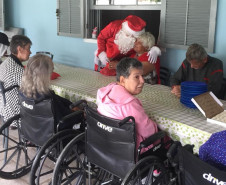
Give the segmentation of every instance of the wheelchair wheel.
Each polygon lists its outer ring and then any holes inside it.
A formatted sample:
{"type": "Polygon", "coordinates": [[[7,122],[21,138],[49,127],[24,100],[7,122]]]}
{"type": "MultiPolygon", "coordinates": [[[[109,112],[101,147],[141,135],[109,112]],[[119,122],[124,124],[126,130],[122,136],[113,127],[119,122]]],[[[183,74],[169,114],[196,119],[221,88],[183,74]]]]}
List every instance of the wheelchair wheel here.
{"type": "Polygon", "coordinates": [[[51,184],[53,170],[58,157],[66,144],[72,139],[80,133],[81,132],[72,129],[70,130],[65,130],[60,132],[56,134],[52,137],[42,146],[40,150],[36,156],[31,169],[30,182],[31,185],[47,184],[51,184]]]}
{"type": "Polygon", "coordinates": [[[37,151],[38,148],[25,139],[24,139],[22,133],[21,135],[20,127],[21,126],[17,125],[18,129],[14,130],[10,130],[10,126],[13,121],[17,121],[18,122],[20,118],[20,115],[16,115],[8,120],[7,122],[2,125],[0,129],[0,133],[1,141],[3,141],[3,146],[1,143],[0,148],[0,177],[6,179],[14,179],[19,178],[25,175],[30,171],[33,160],[36,155],[37,151]]]}
{"type": "Polygon", "coordinates": [[[63,150],[60,155],[56,163],[53,174],[53,178],[52,183],[53,185],[66,184],[71,185],[71,184],[75,185],[79,184],[81,185],[85,185],[86,183],[86,177],[85,160],[84,162],[85,156],[84,154],[85,150],[85,134],[83,133],[81,134],[80,134],[72,140],[71,141],[63,150]]]}
{"type": "Polygon", "coordinates": [[[162,161],[158,158],[154,156],[148,156],[150,157],[146,157],[139,161],[132,170],[128,172],[122,183],[122,185],[135,185],[139,184],[158,185],[168,185],[169,183],[168,174],[166,169],[162,161]]]}

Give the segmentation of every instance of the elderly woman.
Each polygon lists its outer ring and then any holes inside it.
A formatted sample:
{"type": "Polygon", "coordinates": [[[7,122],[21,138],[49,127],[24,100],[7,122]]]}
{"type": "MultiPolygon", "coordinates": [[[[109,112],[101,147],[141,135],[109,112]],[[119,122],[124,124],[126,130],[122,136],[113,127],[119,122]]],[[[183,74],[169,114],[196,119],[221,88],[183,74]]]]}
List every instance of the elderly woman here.
{"type": "MultiPolygon", "coordinates": [[[[54,67],[52,60],[49,56],[41,54],[37,54],[35,55],[29,59],[28,63],[23,75],[22,80],[20,91],[20,96],[24,96],[22,97],[29,100],[37,100],[37,101],[51,98],[52,99],[53,107],[52,107],[54,115],[55,123],[58,123],[61,118],[73,112],[69,107],[72,103],[72,102],[55,94],[54,91],[50,90],[50,87],[51,75],[53,71],[54,67]]],[[[80,122],[82,118],[82,115],[78,115],[78,119],[73,120],[73,123],[66,125],[61,125],[60,131],[61,130],[67,128],[72,128],[72,126],[78,122],[80,122]]]]}
{"type": "Polygon", "coordinates": [[[100,88],[97,93],[97,98],[98,112],[108,117],[118,119],[122,119],[128,116],[134,116],[136,124],[137,148],[141,142],[148,137],[158,131],[157,126],[155,122],[151,120],[145,112],[140,101],[134,96],[141,93],[144,84],[143,73],[143,67],[141,62],[134,58],[123,58],[118,64],[116,70],[116,78],[117,82],[109,84],[108,86],[100,88]]]}
{"type": "MultiPolygon", "coordinates": [[[[158,56],[156,62],[157,63],[150,63],[148,60],[149,57],[148,52],[155,44],[155,40],[154,36],[150,33],[148,32],[146,32],[137,37],[137,38],[134,44],[133,50],[136,52],[129,56],[137,59],[143,64],[143,70],[144,80],[146,83],[153,84],[160,84],[160,60],[158,56]]],[[[116,69],[116,64],[117,66],[118,61],[111,61],[109,64],[109,69],[116,69]]]]}
{"type": "MultiPolygon", "coordinates": [[[[24,67],[21,62],[27,61],[31,53],[30,48],[32,43],[30,39],[27,37],[23,35],[14,35],[10,43],[10,47],[11,55],[5,59],[3,63],[0,66],[0,81],[4,82],[4,87],[7,88],[15,85],[20,86],[21,82],[22,75],[24,71],[24,67]]],[[[3,117],[4,121],[6,121],[10,118],[17,114],[19,114],[19,104],[18,93],[18,89],[15,88],[5,93],[6,100],[6,104],[4,107],[1,96],[0,94],[0,113],[3,117]]],[[[16,128],[16,123],[14,122],[11,126],[12,130],[16,128]]]]}
{"type": "Polygon", "coordinates": [[[155,44],[155,40],[154,36],[150,33],[148,32],[146,32],[144,33],[138,37],[134,45],[134,50],[136,53],[131,55],[130,57],[137,58],[143,65],[144,74],[144,79],[146,83],[152,84],[156,84],[156,83],[160,84],[160,60],[158,57],[155,64],[150,63],[148,60],[148,52],[155,44]]]}

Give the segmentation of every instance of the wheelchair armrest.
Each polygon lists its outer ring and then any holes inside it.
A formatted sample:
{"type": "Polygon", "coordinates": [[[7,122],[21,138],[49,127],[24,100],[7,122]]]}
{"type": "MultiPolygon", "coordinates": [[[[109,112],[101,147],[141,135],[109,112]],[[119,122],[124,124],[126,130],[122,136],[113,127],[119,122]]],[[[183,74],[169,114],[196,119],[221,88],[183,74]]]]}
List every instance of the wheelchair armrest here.
{"type": "Polygon", "coordinates": [[[72,108],[79,106],[81,104],[85,104],[86,107],[87,105],[87,101],[85,100],[79,100],[79,101],[72,103],[69,107],[70,109],[74,109],[72,108]]]}
{"type": "Polygon", "coordinates": [[[12,90],[13,88],[17,88],[20,86],[18,85],[14,85],[7,88],[4,88],[4,84],[3,86],[4,82],[0,81],[0,92],[2,95],[3,99],[3,103],[5,106],[6,102],[5,93],[8,91],[12,90]]]}
{"type": "Polygon", "coordinates": [[[12,90],[14,88],[18,88],[20,86],[18,85],[14,85],[5,89],[5,92],[12,90]]]}
{"type": "Polygon", "coordinates": [[[7,120],[1,127],[2,131],[3,130],[8,127],[9,127],[9,126],[13,121],[18,120],[21,118],[20,114],[16,114],[18,115],[15,115],[7,120]]]}
{"type": "Polygon", "coordinates": [[[160,131],[152,135],[140,143],[140,144],[139,148],[142,149],[140,148],[145,148],[150,145],[154,143],[156,140],[164,138],[166,134],[166,132],[162,131],[160,131]]]}

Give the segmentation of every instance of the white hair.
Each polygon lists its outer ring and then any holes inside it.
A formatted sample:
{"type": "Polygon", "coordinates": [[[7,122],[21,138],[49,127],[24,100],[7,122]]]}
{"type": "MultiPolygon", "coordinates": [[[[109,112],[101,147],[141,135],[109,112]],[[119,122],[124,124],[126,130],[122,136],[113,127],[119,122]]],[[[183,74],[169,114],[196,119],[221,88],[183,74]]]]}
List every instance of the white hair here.
{"type": "Polygon", "coordinates": [[[155,44],[155,38],[150,32],[146,32],[144,33],[137,38],[137,40],[138,38],[140,42],[141,40],[142,45],[146,48],[148,49],[146,50],[150,50],[155,44]]]}

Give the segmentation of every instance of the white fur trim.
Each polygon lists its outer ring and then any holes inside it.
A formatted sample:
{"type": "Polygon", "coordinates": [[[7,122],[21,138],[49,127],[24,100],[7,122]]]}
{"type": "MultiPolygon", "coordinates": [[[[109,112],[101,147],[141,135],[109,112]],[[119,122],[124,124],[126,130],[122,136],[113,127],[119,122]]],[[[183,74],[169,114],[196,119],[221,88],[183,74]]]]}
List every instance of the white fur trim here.
{"type": "Polygon", "coordinates": [[[140,31],[134,31],[128,26],[128,22],[126,21],[122,23],[122,30],[127,32],[135,37],[137,37],[144,33],[145,31],[145,29],[143,29],[140,31]]]}

